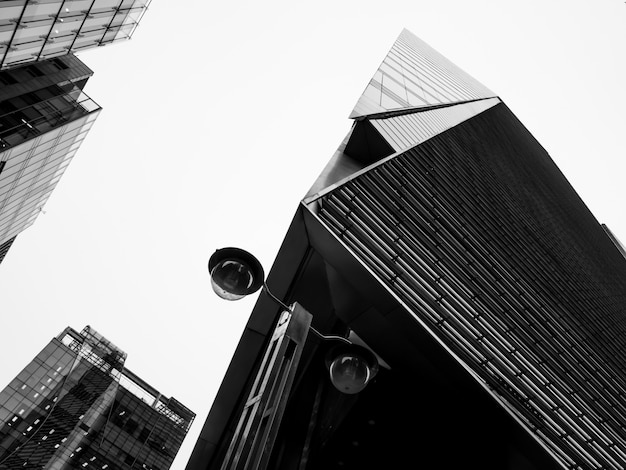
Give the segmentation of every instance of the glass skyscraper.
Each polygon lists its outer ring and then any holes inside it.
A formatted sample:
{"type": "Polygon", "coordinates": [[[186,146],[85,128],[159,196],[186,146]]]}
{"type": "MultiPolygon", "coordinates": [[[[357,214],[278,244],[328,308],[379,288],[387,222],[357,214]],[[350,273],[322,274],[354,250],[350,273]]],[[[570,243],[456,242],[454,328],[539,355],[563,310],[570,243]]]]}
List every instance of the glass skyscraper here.
{"type": "Polygon", "coordinates": [[[152,0],[9,0],[0,2],[0,263],[4,259],[19,233],[34,222],[100,112],[100,107],[82,91],[93,72],[75,56],[75,52],[129,39],[152,0]]]}
{"type": "Polygon", "coordinates": [[[350,115],[354,122],[324,171],[301,201],[247,325],[188,464],[187,470],[269,468],[276,470],[394,468],[563,469],[621,469],[626,467],[626,262],[624,247],[609,230],[598,222],[547,153],[499,97],[406,30],[399,35],[350,115]],[[379,371],[358,394],[346,394],[332,387],[329,356],[347,341],[367,348],[378,358],[379,371]]]}
{"type": "Polygon", "coordinates": [[[0,71],[0,183],[0,262],[3,255],[19,233],[33,224],[97,117],[101,108],[82,91],[93,72],[74,55],[69,54],[57,58],[31,63],[15,69],[0,71]]]}
{"type": "Polygon", "coordinates": [[[196,415],[174,398],[167,398],[133,373],[123,367],[127,354],[87,325],[80,333],[68,327],[49,343],[0,394],[0,469],[48,469],[60,470],[75,469],[120,470],[124,469],[165,470],[169,468],[196,415]]]}

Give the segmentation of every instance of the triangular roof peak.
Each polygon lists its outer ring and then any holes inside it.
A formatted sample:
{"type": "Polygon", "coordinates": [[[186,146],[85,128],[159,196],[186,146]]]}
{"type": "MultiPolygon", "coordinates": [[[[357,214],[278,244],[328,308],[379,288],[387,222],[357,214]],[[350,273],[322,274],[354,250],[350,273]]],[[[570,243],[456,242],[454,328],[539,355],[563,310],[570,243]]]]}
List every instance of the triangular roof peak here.
{"type": "Polygon", "coordinates": [[[495,97],[494,93],[425,43],[407,29],[403,29],[396,41],[362,94],[350,116],[352,119],[409,109],[422,108],[495,97]]]}

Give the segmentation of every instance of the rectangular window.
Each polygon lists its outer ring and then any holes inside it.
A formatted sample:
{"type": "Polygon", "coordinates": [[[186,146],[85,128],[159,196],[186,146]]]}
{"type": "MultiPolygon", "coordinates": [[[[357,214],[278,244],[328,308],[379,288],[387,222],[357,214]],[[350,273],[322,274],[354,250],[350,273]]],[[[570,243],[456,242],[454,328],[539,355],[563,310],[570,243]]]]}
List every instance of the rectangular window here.
{"type": "Polygon", "coordinates": [[[54,58],[52,61],[52,63],[60,69],[66,69],[70,67],[60,58],[54,58]]]}
{"type": "Polygon", "coordinates": [[[30,65],[26,67],[23,69],[33,77],[38,77],[46,75],[41,71],[37,65],[30,65]]]}

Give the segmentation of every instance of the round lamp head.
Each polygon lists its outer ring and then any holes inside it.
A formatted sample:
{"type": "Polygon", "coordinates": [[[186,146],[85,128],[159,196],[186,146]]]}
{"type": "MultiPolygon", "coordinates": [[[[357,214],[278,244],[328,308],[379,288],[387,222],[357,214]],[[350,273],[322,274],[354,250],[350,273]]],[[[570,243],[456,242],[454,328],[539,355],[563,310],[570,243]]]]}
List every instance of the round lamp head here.
{"type": "Polygon", "coordinates": [[[209,260],[208,267],[211,278],[212,287],[216,294],[222,298],[228,300],[237,300],[257,291],[264,284],[264,271],[259,261],[251,254],[244,250],[237,248],[223,248],[215,251],[209,260]]]}
{"type": "Polygon", "coordinates": [[[344,345],[342,344],[331,349],[327,355],[326,361],[331,381],[335,388],[341,392],[347,394],[355,394],[361,392],[372,379],[374,378],[378,371],[378,362],[374,354],[366,348],[358,345],[344,345]]]}

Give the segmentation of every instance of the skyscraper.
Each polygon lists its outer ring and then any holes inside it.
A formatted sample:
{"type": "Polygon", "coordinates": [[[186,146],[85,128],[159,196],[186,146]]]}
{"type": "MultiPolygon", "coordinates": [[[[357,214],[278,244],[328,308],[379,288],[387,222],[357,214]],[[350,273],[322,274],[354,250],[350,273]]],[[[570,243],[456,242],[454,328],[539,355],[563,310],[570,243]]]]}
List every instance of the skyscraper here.
{"type": "MultiPolygon", "coordinates": [[[[615,238],[597,221],[546,152],[498,96],[406,30],[401,33],[351,113],[352,128],[317,181],[302,200],[256,304],[188,464],[187,469],[271,468],[275,469],[370,468],[618,469],[626,467],[626,316],[626,259],[615,238]],[[338,350],[346,342],[363,346],[377,357],[378,372],[369,367],[370,381],[360,393],[344,393],[330,382],[338,350]]],[[[344,362],[367,377],[355,356],[344,362]]]]}
{"type": "Polygon", "coordinates": [[[19,233],[34,222],[100,112],[100,107],[82,91],[93,72],[73,54],[79,51],[129,39],[152,0],[56,0],[41,2],[26,0],[0,1],[0,261],[1,263],[19,233]]]}
{"type": "Polygon", "coordinates": [[[165,470],[169,468],[196,415],[173,398],[167,398],[133,373],[123,367],[127,354],[87,325],[80,333],[68,327],[49,343],[0,394],[0,469],[96,469],[100,470],[135,469],[165,470]]]}
{"type": "Polygon", "coordinates": [[[0,251],[6,252],[16,236],[34,222],[100,112],[100,107],[82,91],[93,72],[74,55],[69,54],[60,57],[31,63],[18,68],[0,71],[0,81],[3,85],[0,91],[0,251]]]}

